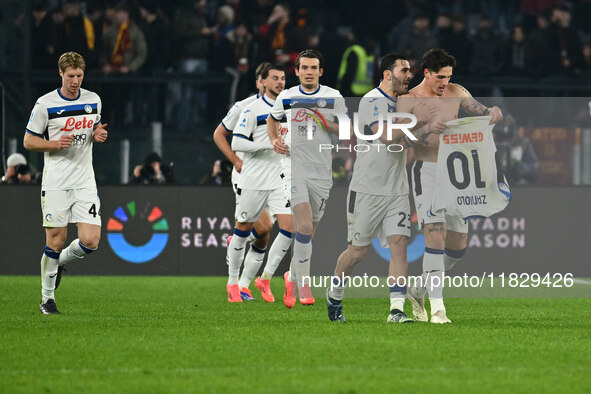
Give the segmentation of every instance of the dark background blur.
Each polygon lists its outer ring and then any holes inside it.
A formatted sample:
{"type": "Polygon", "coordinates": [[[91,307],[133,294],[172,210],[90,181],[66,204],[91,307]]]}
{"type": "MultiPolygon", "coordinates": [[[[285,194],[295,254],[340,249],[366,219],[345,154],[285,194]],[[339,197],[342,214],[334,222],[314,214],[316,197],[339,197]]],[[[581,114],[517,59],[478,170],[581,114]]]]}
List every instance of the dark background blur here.
{"type": "MultiPolygon", "coordinates": [[[[487,104],[501,105],[504,113],[515,112],[508,97],[579,97],[576,115],[582,117],[577,124],[553,124],[549,118],[527,119],[518,113],[499,128],[497,141],[505,148],[507,171],[517,171],[515,183],[580,184],[591,183],[591,134],[586,97],[591,97],[591,1],[531,0],[381,0],[349,1],[305,0],[280,2],[269,0],[208,0],[127,1],[0,0],[0,81],[3,98],[2,114],[4,156],[17,151],[25,154],[33,168],[42,169],[42,155],[24,152],[21,136],[36,98],[60,86],[56,59],[65,51],[74,50],[86,57],[87,69],[83,87],[97,92],[103,100],[103,122],[109,123],[109,142],[94,148],[94,165],[98,184],[126,183],[137,165],[153,150],[159,153],[165,166],[172,167],[177,184],[195,184],[212,172],[215,161],[222,158],[211,138],[214,130],[232,103],[254,93],[254,70],[261,61],[280,62],[288,67],[288,87],[298,83],[292,71],[297,52],[306,48],[317,48],[324,54],[326,63],[322,84],[335,86],[344,51],[352,44],[361,45],[377,57],[389,52],[401,52],[410,57],[416,77],[410,87],[421,81],[420,56],[428,49],[441,46],[455,56],[458,63],[452,81],[462,84],[476,97],[496,98],[487,104]],[[516,161],[530,160],[533,151],[538,173],[531,177],[521,174],[522,168],[512,167],[516,161]]],[[[351,168],[347,157],[340,157],[333,169],[341,176],[351,168]]]]}

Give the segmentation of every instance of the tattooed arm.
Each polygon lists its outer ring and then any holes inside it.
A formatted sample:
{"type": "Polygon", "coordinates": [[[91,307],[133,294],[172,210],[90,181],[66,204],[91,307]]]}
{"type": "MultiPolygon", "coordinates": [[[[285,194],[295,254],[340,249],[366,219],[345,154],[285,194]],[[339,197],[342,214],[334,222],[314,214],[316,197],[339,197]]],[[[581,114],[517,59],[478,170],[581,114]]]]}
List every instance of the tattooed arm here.
{"type": "Polygon", "coordinates": [[[417,139],[416,141],[411,139],[405,134],[396,142],[406,148],[410,148],[419,145],[423,146],[427,146],[433,143],[433,138],[430,139],[431,136],[435,136],[438,141],[438,135],[446,131],[449,127],[443,122],[437,121],[439,122],[430,123],[422,127],[413,129],[411,132],[417,139]]]}
{"type": "Polygon", "coordinates": [[[469,115],[476,116],[483,116],[490,115],[492,118],[490,123],[492,124],[500,122],[503,118],[500,108],[496,106],[489,108],[482,104],[472,97],[468,90],[461,85],[455,84],[459,92],[459,97],[463,98],[460,105],[462,110],[469,115]]]}

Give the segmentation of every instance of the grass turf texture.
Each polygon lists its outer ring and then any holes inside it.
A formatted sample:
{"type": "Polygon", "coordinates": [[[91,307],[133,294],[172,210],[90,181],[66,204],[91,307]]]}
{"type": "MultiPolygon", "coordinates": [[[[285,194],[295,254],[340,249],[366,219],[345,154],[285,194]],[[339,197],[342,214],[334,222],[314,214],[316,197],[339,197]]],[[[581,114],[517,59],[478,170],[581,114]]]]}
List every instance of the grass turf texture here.
{"type": "Polygon", "coordinates": [[[591,346],[591,299],[447,299],[447,309],[453,325],[409,324],[386,324],[389,302],[384,299],[345,299],[345,312],[348,322],[344,324],[328,322],[324,300],[318,299],[314,307],[297,306],[288,311],[281,302],[282,280],[278,277],[271,282],[277,301],[271,305],[263,302],[258,291],[251,285],[257,301],[241,304],[230,304],[226,301],[225,278],[211,277],[78,277],[65,275],[56,296],[61,315],[43,316],[38,310],[40,283],[39,277],[0,277],[0,392],[52,392],[57,393],[156,392],[332,392],[353,393],[390,391],[397,387],[430,392],[502,391],[507,392],[548,391],[590,392],[591,386],[589,377],[591,346]]]}

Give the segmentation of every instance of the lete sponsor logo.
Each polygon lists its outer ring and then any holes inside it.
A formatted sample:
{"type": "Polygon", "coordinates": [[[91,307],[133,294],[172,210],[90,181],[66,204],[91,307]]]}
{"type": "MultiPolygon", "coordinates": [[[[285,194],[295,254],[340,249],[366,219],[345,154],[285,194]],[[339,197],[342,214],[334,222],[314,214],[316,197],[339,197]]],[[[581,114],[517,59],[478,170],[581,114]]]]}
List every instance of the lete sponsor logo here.
{"type": "Polygon", "coordinates": [[[66,120],[65,126],[59,131],[63,131],[70,132],[76,130],[91,128],[93,127],[94,121],[85,117],[81,120],[76,121],[75,117],[71,117],[66,120]]]}

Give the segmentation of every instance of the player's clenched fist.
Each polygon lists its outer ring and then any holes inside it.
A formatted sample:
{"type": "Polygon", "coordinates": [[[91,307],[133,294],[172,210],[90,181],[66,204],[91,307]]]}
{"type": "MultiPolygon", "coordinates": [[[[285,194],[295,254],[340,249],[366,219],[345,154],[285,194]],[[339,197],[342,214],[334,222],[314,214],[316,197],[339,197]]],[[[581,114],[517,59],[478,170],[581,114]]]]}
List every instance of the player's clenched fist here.
{"type": "Polygon", "coordinates": [[[64,149],[68,148],[72,145],[74,137],[74,135],[72,134],[67,134],[60,136],[60,138],[58,142],[58,148],[60,149],[64,149]]]}
{"type": "Polygon", "coordinates": [[[105,129],[107,125],[108,124],[100,124],[94,131],[93,136],[93,140],[96,142],[102,143],[106,141],[108,134],[107,130],[105,129]]]}

